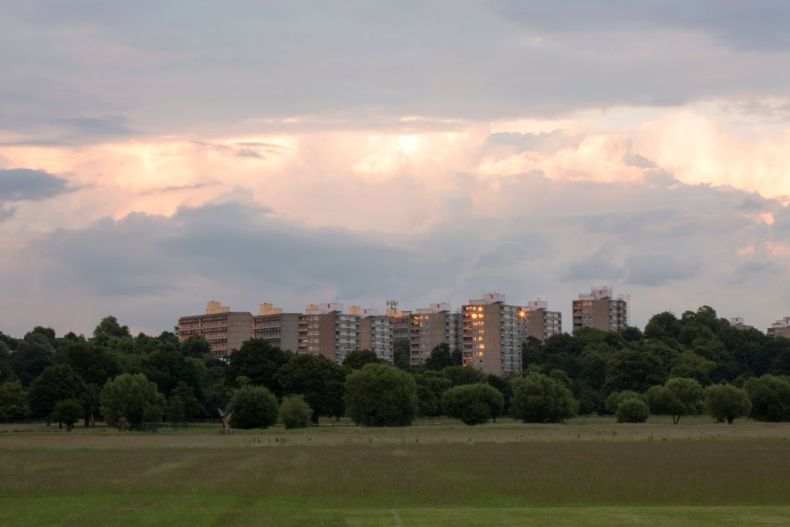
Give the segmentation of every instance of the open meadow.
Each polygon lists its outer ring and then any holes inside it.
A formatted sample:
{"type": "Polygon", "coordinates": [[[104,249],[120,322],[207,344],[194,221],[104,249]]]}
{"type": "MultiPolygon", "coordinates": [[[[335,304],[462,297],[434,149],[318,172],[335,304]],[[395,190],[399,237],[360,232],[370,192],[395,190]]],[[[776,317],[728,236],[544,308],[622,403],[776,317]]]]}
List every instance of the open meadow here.
{"type": "Polygon", "coordinates": [[[164,429],[156,433],[119,432],[102,426],[90,430],[78,428],[70,433],[40,424],[0,424],[0,525],[191,525],[449,525],[622,526],[790,525],[790,424],[772,424],[743,421],[732,425],[712,424],[708,418],[683,419],[677,427],[659,418],[641,425],[619,425],[609,418],[579,418],[559,425],[528,425],[507,420],[471,428],[454,421],[422,422],[413,427],[377,429],[326,423],[310,429],[287,431],[280,427],[221,435],[218,424],[193,425],[186,429],[164,429]]]}

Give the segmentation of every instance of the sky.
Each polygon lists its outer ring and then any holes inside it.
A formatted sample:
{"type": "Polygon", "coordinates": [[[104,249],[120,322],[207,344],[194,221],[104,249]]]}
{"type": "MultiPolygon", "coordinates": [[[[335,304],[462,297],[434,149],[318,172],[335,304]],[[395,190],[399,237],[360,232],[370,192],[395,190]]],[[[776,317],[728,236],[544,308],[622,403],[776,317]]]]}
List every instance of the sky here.
{"type": "Polygon", "coordinates": [[[790,31],[790,3],[779,0],[513,1],[145,1],[32,1],[0,4],[0,331],[20,336],[37,324],[87,334],[104,315],[113,314],[135,331],[171,331],[180,315],[201,313],[211,298],[252,313],[265,301],[295,312],[312,303],[335,301],[383,310],[386,299],[398,299],[402,309],[449,301],[454,307],[491,290],[517,305],[539,297],[564,314],[564,329],[570,330],[570,301],[594,286],[608,285],[631,300],[631,324],[642,327],[654,313],[714,306],[722,317],[742,316],[761,330],[790,312],[790,31]]]}

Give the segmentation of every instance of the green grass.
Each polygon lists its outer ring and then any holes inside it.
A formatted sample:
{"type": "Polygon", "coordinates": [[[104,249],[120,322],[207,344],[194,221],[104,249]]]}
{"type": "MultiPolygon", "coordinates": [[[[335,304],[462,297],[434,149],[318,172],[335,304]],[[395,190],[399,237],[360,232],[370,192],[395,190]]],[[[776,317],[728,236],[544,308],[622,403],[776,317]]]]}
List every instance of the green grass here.
{"type": "Polygon", "coordinates": [[[790,516],[790,426],[743,422],[732,426],[711,424],[707,419],[690,419],[676,427],[661,421],[635,426],[615,424],[608,419],[577,420],[565,425],[540,426],[506,422],[470,428],[453,422],[400,429],[368,429],[345,426],[327,426],[291,432],[278,428],[220,435],[215,424],[153,434],[121,433],[105,428],[67,432],[40,425],[2,425],[0,434],[0,525],[318,525],[680,525],[789,525],[790,516]]]}

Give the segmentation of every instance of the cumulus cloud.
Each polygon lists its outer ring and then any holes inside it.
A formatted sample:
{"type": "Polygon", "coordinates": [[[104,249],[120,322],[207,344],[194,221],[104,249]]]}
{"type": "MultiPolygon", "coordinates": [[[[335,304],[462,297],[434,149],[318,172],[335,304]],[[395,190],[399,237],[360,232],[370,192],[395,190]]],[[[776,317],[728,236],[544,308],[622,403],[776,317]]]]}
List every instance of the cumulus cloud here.
{"type": "Polygon", "coordinates": [[[21,168],[13,169],[0,169],[0,200],[8,201],[35,200],[45,199],[67,191],[66,180],[50,174],[45,171],[21,168]]]}

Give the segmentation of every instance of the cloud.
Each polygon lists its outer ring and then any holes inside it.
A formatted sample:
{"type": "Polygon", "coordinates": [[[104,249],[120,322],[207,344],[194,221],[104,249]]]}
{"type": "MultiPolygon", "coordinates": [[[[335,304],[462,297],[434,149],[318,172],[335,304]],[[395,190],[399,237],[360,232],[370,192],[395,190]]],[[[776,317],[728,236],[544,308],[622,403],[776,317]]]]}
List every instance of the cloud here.
{"type": "Polygon", "coordinates": [[[43,171],[23,168],[16,168],[12,169],[0,169],[0,201],[42,200],[68,191],[66,180],[43,171]]]}
{"type": "Polygon", "coordinates": [[[663,286],[674,280],[688,279],[698,275],[704,271],[692,256],[676,256],[664,253],[641,253],[630,256],[626,261],[627,283],[652,287],[663,286]]]}

